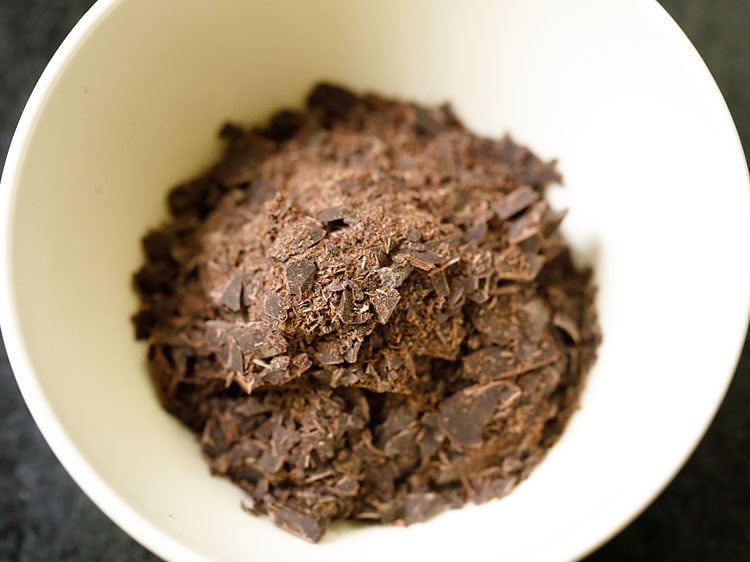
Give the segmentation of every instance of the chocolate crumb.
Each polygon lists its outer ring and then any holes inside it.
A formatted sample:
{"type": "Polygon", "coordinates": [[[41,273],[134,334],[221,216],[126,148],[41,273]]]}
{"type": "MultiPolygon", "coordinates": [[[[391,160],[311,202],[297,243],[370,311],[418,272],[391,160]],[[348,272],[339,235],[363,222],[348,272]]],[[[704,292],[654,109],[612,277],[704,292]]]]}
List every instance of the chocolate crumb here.
{"type": "Polygon", "coordinates": [[[224,126],[219,134],[227,145],[222,159],[205,174],[175,187],[168,196],[171,220],[143,236],[144,264],[133,278],[142,303],[133,317],[136,338],[147,342],[149,371],[164,407],[200,436],[201,448],[212,473],[230,478],[248,493],[247,512],[268,515],[275,525],[312,543],[320,540],[330,524],[345,519],[406,525],[426,520],[441,509],[504,496],[540,462],[571,416],[600,340],[589,270],[575,267],[558,228],[566,213],[550,209],[543,195],[546,183],[561,180],[553,162],[545,162],[507,136],[499,140],[477,137],[464,128],[449,106],[428,107],[368,94],[360,96],[340,86],[323,83],[313,88],[305,111],[282,109],[263,127],[224,126]]]}

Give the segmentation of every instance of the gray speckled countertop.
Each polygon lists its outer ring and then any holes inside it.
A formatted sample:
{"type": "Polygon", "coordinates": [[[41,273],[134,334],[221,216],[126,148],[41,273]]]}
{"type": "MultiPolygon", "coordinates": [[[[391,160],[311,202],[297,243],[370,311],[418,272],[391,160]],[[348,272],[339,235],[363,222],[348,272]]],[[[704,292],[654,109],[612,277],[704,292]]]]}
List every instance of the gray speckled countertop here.
{"type": "MultiPolygon", "coordinates": [[[[750,347],[747,342],[736,375],[715,422],[688,463],[657,501],[620,534],[587,559],[593,562],[646,560],[663,561],[716,561],[729,562],[750,560],[750,362],[750,347]]],[[[10,370],[4,349],[0,344],[0,561],[38,562],[142,561],[158,560],[108,520],[77,487],[47,447],[23,403],[10,370]]],[[[0,163],[4,162],[11,135],[33,85],[56,48],[84,11],[92,4],[92,0],[0,0],[0,163]]],[[[711,69],[731,109],[747,154],[750,146],[750,0],[661,0],[663,4],[695,44],[711,69]]]]}

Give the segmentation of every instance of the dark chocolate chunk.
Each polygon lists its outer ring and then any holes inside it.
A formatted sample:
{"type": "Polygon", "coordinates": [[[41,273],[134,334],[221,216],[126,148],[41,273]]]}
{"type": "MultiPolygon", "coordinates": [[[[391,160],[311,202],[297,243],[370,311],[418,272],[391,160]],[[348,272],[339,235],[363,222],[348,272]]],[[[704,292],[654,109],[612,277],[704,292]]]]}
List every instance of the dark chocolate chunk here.
{"type": "Polygon", "coordinates": [[[236,140],[242,136],[244,132],[241,126],[235,123],[229,122],[225,122],[222,126],[219,131],[219,137],[224,140],[228,141],[232,141],[236,140]]]}
{"type": "Polygon", "coordinates": [[[136,339],[141,340],[147,339],[157,324],[158,318],[150,309],[140,309],[132,318],[135,328],[136,339]]]}
{"type": "Polygon", "coordinates": [[[532,281],[540,272],[546,261],[544,257],[536,254],[529,254],[523,251],[516,246],[512,246],[496,255],[494,266],[499,280],[508,281],[532,281]]]}
{"type": "Polygon", "coordinates": [[[350,219],[352,215],[344,206],[334,206],[332,207],[328,207],[322,210],[317,216],[318,220],[324,223],[329,223],[341,221],[342,223],[346,219],[350,219]]]}
{"type": "Polygon", "coordinates": [[[444,130],[445,126],[432,116],[431,111],[417,104],[412,104],[416,119],[415,128],[417,133],[429,137],[431,137],[444,130]]]}
{"type": "Polygon", "coordinates": [[[303,217],[281,230],[277,236],[270,250],[272,256],[284,262],[291,257],[299,254],[304,250],[320,242],[326,235],[326,231],[318,222],[311,218],[307,217],[303,217]]]}
{"type": "Polygon", "coordinates": [[[332,491],[338,495],[349,497],[355,497],[359,490],[360,486],[358,481],[354,478],[348,475],[344,475],[336,482],[332,489],[332,491]]]}
{"type": "Polygon", "coordinates": [[[480,479],[478,483],[476,495],[474,501],[479,504],[484,503],[492,499],[501,498],[508,494],[518,482],[518,479],[514,477],[508,477],[506,478],[500,477],[493,479],[480,479]]]}
{"type": "Polygon", "coordinates": [[[268,125],[264,128],[257,130],[258,134],[277,142],[283,142],[293,137],[306,123],[306,118],[302,113],[291,110],[281,110],[273,115],[268,125]]]}
{"type": "Polygon", "coordinates": [[[224,345],[219,348],[216,354],[219,361],[222,366],[229,371],[236,372],[240,372],[244,371],[244,360],[241,348],[236,341],[229,339],[224,345]]]}
{"type": "MultiPolygon", "coordinates": [[[[171,212],[176,218],[187,217],[192,215],[204,217],[206,211],[208,195],[214,187],[211,178],[205,177],[201,177],[178,186],[170,191],[168,198],[168,205],[171,212]]],[[[210,202],[215,205],[215,200],[210,202]]]]}
{"type": "Polygon", "coordinates": [[[314,263],[304,258],[300,258],[286,263],[286,280],[287,288],[292,295],[299,298],[306,292],[312,281],[316,268],[314,263]]]}
{"type": "Polygon", "coordinates": [[[344,361],[339,343],[335,341],[323,341],[318,344],[318,349],[315,354],[318,364],[325,366],[342,364],[344,361]]]}
{"type": "Polygon", "coordinates": [[[470,386],[447,397],[439,404],[440,420],[443,428],[449,437],[458,444],[465,447],[474,447],[481,444],[483,430],[493,412],[497,408],[505,388],[497,384],[470,386]]]}
{"type": "Polygon", "coordinates": [[[209,342],[215,342],[218,346],[233,339],[245,352],[259,359],[271,357],[287,350],[287,343],[282,334],[275,330],[267,323],[258,321],[245,323],[233,323],[215,320],[209,320],[206,324],[209,329],[209,342]]]}
{"type": "Polygon", "coordinates": [[[429,271],[444,261],[442,257],[432,252],[408,250],[402,254],[397,254],[394,259],[403,258],[399,261],[405,261],[415,268],[425,271],[429,271]]]}
{"type": "Polygon", "coordinates": [[[310,108],[320,108],[324,110],[323,126],[329,127],[336,122],[345,119],[353,108],[360,102],[360,98],[350,91],[339,86],[327,83],[320,83],[313,90],[309,96],[307,101],[310,108]]]}
{"type": "Polygon", "coordinates": [[[142,241],[144,250],[148,259],[154,261],[171,259],[171,250],[174,243],[174,238],[170,232],[155,230],[146,235],[142,241]]]}
{"type": "Polygon", "coordinates": [[[237,312],[241,310],[241,297],[243,282],[241,275],[234,275],[231,279],[221,298],[220,302],[230,310],[237,312]]]}
{"type": "Polygon", "coordinates": [[[269,184],[263,181],[254,181],[248,189],[245,200],[249,212],[258,212],[264,203],[272,199],[278,192],[276,188],[269,184]]]}
{"type": "Polygon", "coordinates": [[[524,185],[507,194],[497,201],[493,201],[492,207],[499,219],[504,220],[508,219],[519,212],[525,209],[538,200],[540,197],[539,193],[529,186],[524,185]]]}
{"type": "Polygon", "coordinates": [[[491,346],[479,350],[463,358],[463,376],[468,379],[479,381],[489,381],[516,376],[516,363],[513,352],[498,346],[491,346]]]}
{"type": "Polygon", "coordinates": [[[392,267],[386,267],[380,268],[377,272],[380,278],[380,281],[385,288],[396,289],[400,287],[410,274],[412,270],[411,266],[407,265],[394,268],[392,267]]]}
{"type": "Polygon", "coordinates": [[[518,243],[538,234],[541,228],[541,221],[547,210],[547,205],[545,201],[539,201],[531,206],[531,207],[518,217],[510,221],[508,232],[508,236],[511,243],[518,243]]]}
{"type": "Polygon", "coordinates": [[[399,293],[395,288],[386,287],[386,288],[378,288],[370,298],[373,305],[378,322],[382,324],[386,324],[396,308],[401,298],[399,293]]]}
{"type": "Polygon", "coordinates": [[[144,266],[135,274],[134,281],[137,288],[143,295],[150,295],[160,293],[168,293],[172,291],[174,285],[172,285],[178,274],[178,269],[174,264],[167,262],[162,261],[149,263],[144,266]]]}
{"type": "Polygon", "coordinates": [[[267,506],[267,510],[272,522],[277,526],[310,542],[318,542],[322,537],[326,528],[326,524],[325,520],[311,513],[305,513],[285,506],[271,503],[267,506]]]}
{"type": "Polygon", "coordinates": [[[280,298],[276,293],[268,293],[263,297],[262,302],[261,315],[262,313],[263,318],[269,320],[274,323],[278,323],[282,321],[286,318],[286,309],[282,306],[280,298]]]}
{"type": "Polygon", "coordinates": [[[249,183],[257,178],[257,167],[261,163],[276,150],[276,143],[255,133],[247,133],[237,138],[230,143],[225,156],[218,168],[217,173],[218,178],[227,186],[235,186],[249,183]]]}
{"type": "Polygon", "coordinates": [[[403,520],[406,525],[424,521],[441,507],[446,502],[438,493],[431,492],[406,495],[404,502],[404,513],[403,520]]]}
{"type": "Polygon", "coordinates": [[[430,278],[435,292],[438,296],[442,297],[446,297],[450,295],[450,287],[446,276],[444,270],[438,270],[430,274],[430,278]]]}

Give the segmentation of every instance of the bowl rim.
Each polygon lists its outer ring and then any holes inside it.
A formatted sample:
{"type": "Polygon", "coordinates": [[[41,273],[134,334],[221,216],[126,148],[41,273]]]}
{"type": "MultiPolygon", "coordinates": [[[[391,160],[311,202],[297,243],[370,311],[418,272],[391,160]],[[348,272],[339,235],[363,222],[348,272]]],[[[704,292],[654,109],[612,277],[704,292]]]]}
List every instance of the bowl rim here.
{"type": "MultiPolygon", "coordinates": [[[[0,182],[0,270],[0,324],[7,353],[16,381],[28,408],[50,449],[83,492],[114,522],[134,539],[155,554],[170,560],[202,561],[206,559],[156,527],[113,490],[80,453],[53,410],[36,376],[21,330],[13,297],[14,292],[11,271],[11,214],[24,154],[29,143],[38,118],[59,77],[65,70],[67,63],[100,23],[125,0],[97,0],[73,27],[49,61],[28,98],[10,144],[0,182]]],[[[733,369],[724,375],[723,386],[702,426],[689,447],[673,460],[667,477],[657,486],[643,492],[636,509],[608,520],[605,532],[596,534],[580,533],[552,546],[555,552],[544,546],[539,552],[559,559],[560,555],[582,558],[606,543],[639,516],[666,488],[696,449],[716,415],[732,380],[742,351],[750,319],[750,290],[745,305],[744,331],[736,335],[733,369]]],[[[712,90],[710,101],[718,104],[727,126],[727,134],[732,133],[744,168],[745,182],[750,188],[750,179],[740,138],[728,107],[710,71],[695,47],[673,19],[657,0],[630,0],[650,19],[697,82],[703,83],[712,90]]],[[[750,189],[745,199],[750,203],[750,189]]]]}

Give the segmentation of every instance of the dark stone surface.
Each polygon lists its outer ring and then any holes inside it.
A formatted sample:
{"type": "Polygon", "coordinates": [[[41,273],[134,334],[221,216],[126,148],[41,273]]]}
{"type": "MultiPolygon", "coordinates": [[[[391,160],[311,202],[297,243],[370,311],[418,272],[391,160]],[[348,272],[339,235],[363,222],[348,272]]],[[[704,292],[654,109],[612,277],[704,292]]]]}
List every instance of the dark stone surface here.
{"type": "MultiPolygon", "coordinates": [[[[592,562],[645,560],[672,561],[750,561],[750,392],[750,346],[747,341],[737,373],[719,414],[692,458],[657,501],[625,530],[587,559],[592,562]]],[[[0,344],[0,561],[38,562],[140,561],[157,560],[107,519],[77,487],[51,453],[34,424],[18,392],[4,350],[0,344]]],[[[50,56],[89,4],[91,0],[0,0],[0,163],[4,162],[11,135],[30,91],[50,56]]],[[[727,99],[747,151],[750,144],[750,2],[746,0],[661,0],[665,7],[684,29],[703,56],[727,99]]]]}

